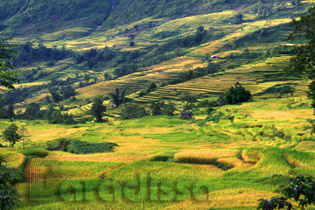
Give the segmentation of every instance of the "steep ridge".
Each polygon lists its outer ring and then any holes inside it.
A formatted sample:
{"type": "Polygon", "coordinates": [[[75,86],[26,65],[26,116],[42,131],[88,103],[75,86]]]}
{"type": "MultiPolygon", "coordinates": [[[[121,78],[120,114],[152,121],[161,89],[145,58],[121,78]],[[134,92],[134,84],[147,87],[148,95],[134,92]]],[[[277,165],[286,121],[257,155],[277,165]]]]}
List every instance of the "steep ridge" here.
{"type": "MultiPolygon", "coordinates": [[[[102,29],[112,28],[114,26],[138,21],[148,17],[173,19],[196,15],[205,14],[227,10],[233,10],[241,12],[248,11],[265,10],[270,11],[263,6],[274,1],[264,0],[262,4],[255,0],[237,0],[233,1],[229,0],[175,0],[171,1],[165,0],[152,0],[148,1],[136,0],[132,1],[128,0],[93,0],[89,1],[79,0],[67,0],[63,1],[53,0],[48,1],[42,0],[16,0],[14,1],[4,0],[0,2],[0,30],[4,29],[14,35],[26,35],[45,32],[53,32],[64,29],[76,27],[90,27],[96,29],[102,25],[102,29]]],[[[280,4],[287,1],[281,0],[276,3],[280,4]]]]}

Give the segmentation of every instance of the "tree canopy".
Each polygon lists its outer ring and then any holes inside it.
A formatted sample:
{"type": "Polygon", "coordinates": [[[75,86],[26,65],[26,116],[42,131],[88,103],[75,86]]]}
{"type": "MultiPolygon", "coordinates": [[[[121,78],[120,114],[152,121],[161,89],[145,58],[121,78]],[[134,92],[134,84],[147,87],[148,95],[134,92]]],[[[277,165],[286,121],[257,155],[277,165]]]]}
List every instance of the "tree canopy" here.
{"type": "Polygon", "coordinates": [[[306,75],[312,81],[309,87],[308,97],[313,101],[312,105],[315,110],[315,49],[315,7],[311,7],[307,15],[302,16],[300,20],[293,20],[290,24],[294,27],[294,31],[288,36],[289,40],[294,40],[298,38],[302,38],[306,39],[306,43],[299,45],[296,49],[295,57],[290,60],[290,65],[284,70],[289,74],[302,75],[306,75]]]}
{"type": "Polygon", "coordinates": [[[100,96],[97,97],[95,97],[93,103],[91,110],[93,113],[96,119],[96,122],[101,123],[99,122],[103,122],[102,116],[103,118],[103,113],[106,112],[106,108],[103,104],[103,98],[100,96]]]}
{"type": "Polygon", "coordinates": [[[19,197],[18,193],[14,190],[13,184],[15,184],[17,177],[17,176],[14,169],[11,169],[7,167],[3,164],[1,163],[7,162],[0,156],[0,205],[0,209],[3,210],[10,210],[15,209],[19,202],[19,197]]]}
{"type": "Polygon", "coordinates": [[[251,98],[251,93],[247,90],[239,83],[237,82],[233,88],[232,86],[229,90],[219,97],[218,102],[219,105],[234,104],[245,102],[249,101],[251,98]]]}
{"type": "Polygon", "coordinates": [[[19,141],[20,141],[21,137],[18,132],[18,128],[15,124],[11,124],[10,126],[6,128],[3,132],[3,137],[5,141],[9,142],[11,147],[13,148],[15,143],[19,141]]]}
{"type": "Polygon", "coordinates": [[[19,83],[19,81],[17,77],[17,71],[14,71],[14,65],[13,61],[15,50],[14,51],[15,45],[11,44],[8,41],[12,38],[5,38],[4,36],[4,32],[0,32],[0,86],[3,86],[9,89],[15,89],[13,85],[15,83],[19,83]]]}

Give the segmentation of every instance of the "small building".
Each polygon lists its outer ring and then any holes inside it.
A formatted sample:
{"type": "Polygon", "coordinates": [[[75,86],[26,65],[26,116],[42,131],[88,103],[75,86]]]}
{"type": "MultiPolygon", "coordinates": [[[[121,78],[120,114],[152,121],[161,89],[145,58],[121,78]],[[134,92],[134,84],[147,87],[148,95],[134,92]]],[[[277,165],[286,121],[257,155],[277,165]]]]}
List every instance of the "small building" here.
{"type": "Polygon", "coordinates": [[[116,104],[112,104],[112,107],[110,108],[115,109],[118,107],[116,104]]]}
{"type": "Polygon", "coordinates": [[[215,55],[212,55],[211,58],[214,59],[218,59],[219,57],[215,55]]]}
{"type": "Polygon", "coordinates": [[[181,118],[186,119],[192,119],[192,112],[186,111],[182,111],[181,114],[181,118]]]}

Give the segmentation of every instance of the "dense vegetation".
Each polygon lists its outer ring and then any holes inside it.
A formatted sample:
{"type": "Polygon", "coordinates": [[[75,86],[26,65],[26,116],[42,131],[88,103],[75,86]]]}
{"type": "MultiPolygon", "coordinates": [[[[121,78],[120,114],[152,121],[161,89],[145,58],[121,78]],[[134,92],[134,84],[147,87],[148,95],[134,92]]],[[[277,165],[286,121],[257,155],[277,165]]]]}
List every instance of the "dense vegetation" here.
{"type": "Polygon", "coordinates": [[[72,26],[79,21],[82,26],[96,26],[102,23],[108,16],[111,9],[111,0],[102,1],[98,0],[93,0],[88,3],[84,0],[76,1],[69,0],[60,2],[61,1],[50,1],[48,2],[44,0],[38,1],[32,1],[34,0],[26,1],[22,0],[12,1],[5,0],[0,2],[0,10],[2,11],[0,17],[0,23],[1,25],[0,30],[7,28],[11,32],[17,34],[32,33],[40,31],[52,31],[52,29],[60,29],[72,26]]]}
{"type": "Polygon", "coordinates": [[[17,180],[17,175],[14,169],[9,168],[5,165],[5,161],[1,155],[0,158],[0,192],[1,196],[0,201],[0,208],[3,210],[11,210],[16,208],[19,202],[19,196],[13,186],[16,182],[17,180]]]}
{"type": "Polygon", "coordinates": [[[68,152],[76,154],[89,154],[98,153],[111,152],[113,151],[113,147],[118,146],[117,144],[113,143],[103,143],[93,144],[76,140],[60,139],[59,140],[53,141],[48,143],[47,148],[48,150],[52,150],[52,151],[56,150],[61,151],[68,152]]]}

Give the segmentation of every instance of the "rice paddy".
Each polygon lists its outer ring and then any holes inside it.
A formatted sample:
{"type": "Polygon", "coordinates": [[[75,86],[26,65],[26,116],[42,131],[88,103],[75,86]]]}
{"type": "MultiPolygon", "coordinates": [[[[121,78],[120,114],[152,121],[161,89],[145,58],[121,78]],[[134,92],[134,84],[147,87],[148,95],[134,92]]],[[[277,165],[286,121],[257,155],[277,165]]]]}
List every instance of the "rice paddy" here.
{"type": "MultiPolygon", "coordinates": [[[[14,120],[17,126],[25,125],[30,134],[24,147],[39,149],[31,154],[24,151],[22,142],[18,142],[14,148],[0,147],[0,154],[7,162],[7,166],[25,172],[25,180],[15,186],[21,196],[21,204],[18,210],[73,210],[111,209],[120,210],[156,209],[245,210],[257,209],[257,199],[278,195],[280,186],[286,182],[285,178],[271,179],[272,174],[287,175],[291,173],[302,173],[315,176],[315,142],[312,127],[307,120],[313,117],[311,102],[306,95],[308,81],[302,78],[285,77],[283,70],[292,56],[285,54],[272,55],[267,58],[243,59],[244,50],[260,53],[277,46],[283,46],[288,44],[279,33],[272,34],[269,41],[255,39],[236,44],[240,40],[245,39],[263,29],[280,27],[291,20],[286,17],[271,16],[268,20],[258,20],[254,14],[244,14],[244,23],[235,25],[227,23],[238,11],[224,11],[224,12],[181,18],[173,20],[147,18],[134,23],[108,29],[75,28],[42,35],[40,39],[47,47],[63,47],[76,51],[84,51],[94,48],[114,47],[123,51],[139,50],[146,47],[164,43],[173,38],[195,34],[197,26],[202,25],[219,38],[185,50],[184,55],[144,68],[137,72],[109,81],[101,80],[103,72],[83,70],[70,59],[59,61],[51,68],[40,62],[31,67],[23,67],[20,71],[30,71],[34,68],[40,67],[48,76],[37,81],[24,83],[23,87],[41,86],[55,77],[64,80],[68,77],[82,76],[87,73],[100,79],[94,84],[77,89],[77,101],[72,104],[65,104],[66,112],[77,118],[90,117],[89,112],[92,106],[90,99],[98,95],[107,96],[116,88],[128,88],[127,97],[133,104],[143,107],[147,110],[150,102],[165,100],[174,102],[177,108],[174,116],[149,116],[137,119],[119,121],[120,108],[106,111],[106,117],[110,121],[102,123],[87,122],[74,125],[54,125],[41,120],[28,121],[24,120],[14,120]],[[194,120],[183,120],[178,116],[183,104],[179,101],[182,93],[188,92],[202,97],[198,100],[216,100],[218,96],[236,83],[240,83],[253,94],[253,100],[244,104],[222,106],[215,108],[213,115],[221,113],[222,117],[218,122],[208,121],[205,108],[193,110],[194,120]],[[75,154],[63,151],[62,147],[53,151],[46,150],[48,143],[60,139],[77,140],[93,144],[109,142],[119,145],[110,152],[91,154],[75,154]],[[216,55],[220,58],[210,62],[222,65],[219,72],[172,85],[159,86],[177,77],[181,72],[207,66],[206,56],[216,55]],[[136,45],[131,47],[127,31],[151,22],[158,22],[157,26],[150,30],[137,31],[135,38],[136,45]],[[281,95],[266,91],[280,85],[290,85],[296,89],[294,95],[281,95]],[[150,82],[156,82],[158,88],[141,98],[138,93],[150,82]],[[169,32],[170,37],[161,38],[161,32],[169,32]],[[41,151],[48,156],[36,156],[36,151],[41,151]]],[[[47,88],[37,92],[17,106],[21,110],[30,102],[43,102],[48,93],[47,88]]],[[[12,123],[6,120],[0,120],[0,132],[12,123]]],[[[103,104],[110,108],[112,102],[106,99],[103,104]]],[[[303,1],[302,4],[313,4],[315,1],[303,1]]],[[[22,37],[15,42],[25,42],[22,37]]],[[[5,142],[1,146],[8,146],[5,142]]]]}

